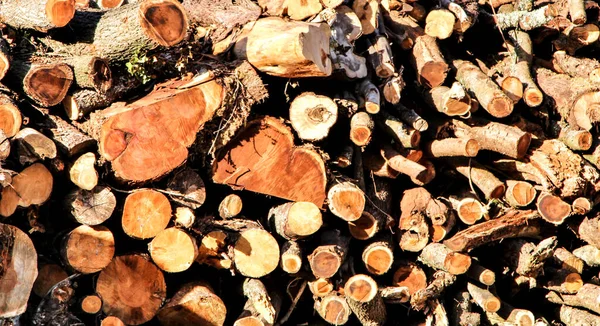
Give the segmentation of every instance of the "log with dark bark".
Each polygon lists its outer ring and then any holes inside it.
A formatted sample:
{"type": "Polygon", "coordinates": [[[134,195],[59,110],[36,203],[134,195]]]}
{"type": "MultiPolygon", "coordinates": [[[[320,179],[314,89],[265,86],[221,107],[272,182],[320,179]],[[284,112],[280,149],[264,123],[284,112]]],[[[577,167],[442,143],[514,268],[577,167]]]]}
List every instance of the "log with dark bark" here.
{"type": "Polygon", "coordinates": [[[52,63],[48,64],[40,63],[26,59],[16,59],[11,61],[11,66],[8,74],[11,78],[11,83],[20,87],[22,91],[36,103],[42,106],[47,107],[53,106],[59,104],[65,97],[74,79],[73,69],[65,63],[52,63]]]}
{"type": "Polygon", "coordinates": [[[386,308],[379,292],[377,283],[369,276],[362,274],[357,274],[349,279],[346,283],[344,289],[345,294],[348,304],[362,325],[376,326],[377,325],[384,325],[387,319],[386,312],[386,308]]]}
{"type": "Polygon", "coordinates": [[[50,29],[62,27],[68,24],[74,16],[75,10],[75,0],[43,0],[45,1],[30,2],[24,3],[17,1],[7,1],[0,3],[0,22],[14,27],[20,29],[32,29],[40,31],[46,31],[50,29]]]}
{"type": "Polygon", "coordinates": [[[321,236],[321,243],[308,257],[310,268],[315,276],[321,278],[329,278],[333,276],[337,273],[348,254],[350,238],[345,236],[340,235],[338,230],[325,232],[321,236]]]}

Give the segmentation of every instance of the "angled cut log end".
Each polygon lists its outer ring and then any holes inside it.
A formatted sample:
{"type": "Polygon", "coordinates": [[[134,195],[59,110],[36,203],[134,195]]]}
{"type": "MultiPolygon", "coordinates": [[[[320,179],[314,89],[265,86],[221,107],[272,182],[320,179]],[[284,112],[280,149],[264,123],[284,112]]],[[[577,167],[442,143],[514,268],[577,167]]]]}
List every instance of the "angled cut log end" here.
{"type": "Polygon", "coordinates": [[[293,146],[293,136],[289,130],[279,119],[269,117],[249,122],[246,128],[238,134],[237,138],[232,141],[217,154],[217,159],[213,165],[213,182],[229,185],[233,187],[242,187],[247,190],[270,195],[294,201],[308,201],[314,203],[318,207],[322,207],[326,197],[325,190],[326,182],[325,167],[321,156],[312,150],[304,148],[297,148],[293,146]],[[268,160],[264,160],[267,153],[268,160]]]}
{"type": "Polygon", "coordinates": [[[211,287],[201,282],[194,282],[183,285],[171,299],[160,310],[157,315],[158,319],[162,325],[168,326],[185,325],[224,325],[227,309],[220,297],[216,295],[211,287]]]}
{"type": "Polygon", "coordinates": [[[140,325],[152,319],[158,311],[166,296],[166,283],[162,273],[158,267],[139,255],[125,255],[114,258],[108,266],[102,270],[97,280],[96,291],[101,297],[103,301],[103,312],[108,315],[115,316],[128,325],[140,325]]]}
{"type": "Polygon", "coordinates": [[[180,3],[174,0],[154,0],[150,1],[146,1],[139,6],[139,11],[140,23],[143,31],[146,36],[163,46],[169,47],[181,42],[187,33],[188,25],[188,19],[186,11],[180,3]]]}
{"type": "Polygon", "coordinates": [[[182,164],[188,156],[188,148],[195,140],[196,134],[221,106],[225,89],[214,79],[206,80],[207,76],[200,75],[190,80],[172,80],[158,87],[154,92],[124,107],[117,105],[100,112],[98,124],[100,128],[99,143],[99,153],[112,163],[112,168],[118,178],[131,183],[140,183],[160,178],[182,164]]]}

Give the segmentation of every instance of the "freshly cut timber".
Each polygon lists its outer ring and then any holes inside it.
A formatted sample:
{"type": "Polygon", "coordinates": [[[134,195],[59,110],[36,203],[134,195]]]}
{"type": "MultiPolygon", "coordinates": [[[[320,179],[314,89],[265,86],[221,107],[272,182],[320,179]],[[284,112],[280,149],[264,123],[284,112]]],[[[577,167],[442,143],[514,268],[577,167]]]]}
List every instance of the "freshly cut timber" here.
{"type": "Polygon", "coordinates": [[[5,224],[0,224],[0,248],[2,270],[0,274],[0,316],[2,318],[9,318],[18,316],[25,312],[28,300],[34,284],[38,275],[38,262],[36,249],[28,235],[19,229],[13,226],[5,224]]]}
{"type": "Polygon", "coordinates": [[[359,320],[362,325],[377,326],[381,326],[385,324],[387,317],[385,306],[382,298],[379,292],[378,284],[369,276],[362,274],[357,274],[348,279],[344,287],[344,291],[348,304],[359,320]]]}
{"type": "Polygon", "coordinates": [[[244,276],[256,278],[262,277],[273,272],[279,263],[280,253],[279,245],[273,236],[268,232],[263,229],[257,228],[251,228],[240,233],[239,237],[235,243],[233,250],[234,252],[234,261],[236,269],[244,276]]]}
{"type": "Polygon", "coordinates": [[[61,249],[61,253],[64,261],[69,267],[78,272],[86,274],[98,272],[105,268],[112,260],[115,252],[115,241],[112,233],[106,226],[94,226],[80,225],[63,238],[63,245],[61,249]]]}
{"type": "Polygon", "coordinates": [[[419,257],[419,260],[430,267],[447,272],[454,275],[463,274],[467,272],[471,264],[471,258],[467,255],[453,251],[443,244],[439,243],[429,243],[422,251],[419,257]]]}
{"type": "Polygon", "coordinates": [[[80,156],[73,164],[69,170],[69,176],[72,182],[80,188],[86,190],[91,190],[97,185],[98,181],[98,174],[94,167],[96,160],[94,153],[89,152],[80,156]]]}
{"type": "Polygon", "coordinates": [[[94,114],[88,124],[90,134],[99,140],[99,152],[104,158],[112,163],[112,168],[118,178],[128,182],[144,182],[160,178],[184,162],[188,154],[187,148],[195,141],[196,134],[221,106],[225,89],[207,72],[191,79],[172,80],[158,86],[148,95],[129,104],[117,103],[106,109],[94,114]]]}
{"type": "Polygon", "coordinates": [[[10,67],[10,61],[9,48],[8,44],[4,39],[0,39],[0,80],[2,80],[6,74],[10,67]]]}
{"type": "Polygon", "coordinates": [[[172,227],[159,232],[148,245],[148,249],[154,263],[165,272],[175,273],[187,270],[195,260],[198,255],[198,247],[194,238],[181,229],[172,227]]]}
{"type": "Polygon", "coordinates": [[[302,251],[300,247],[297,242],[293,241],[288,241],[283,244],[281,249],[281,253],[280,264],[281,269],[290,274],[295,274],[299,272],[302,266],[302,251]]]}
{"type": "Polygon", "coordinates": [[[346,236],[342,236],[339,230],[332,230],[326,232],[321,235],[321,245],[314,249],[314,250],[308,257],[310,268],[315,276],[319,278],[329,278],[333,276],[337,273],[348,254],[350,238],[346,236]]]}
{"type": "Polygon", "coordinates": [[[155,237],[160,232],[166,228],[171,217],[172,211],[171,205],[166,196],[159,192],[149,189],[140,189],[127,196],[123,207],[122,226],[125,233],[131,237],[137,239],[146,239],[155,237]]]}
{"type": "Polygon", "coordinates": [[[6,187],[2,189],[2,196],[0,200],[0,215],[7,217],[12,215],[18,206],[23,207],[28,207],[32,205],[41,205],[49,199],[52,190],[54,178],[48,169],[42,163],[36,163],[26,168],[13,178],[12,187],[6,187]]]}
{"type": "Polygon", "coordinates": [[[466,123],[455,118],[452,122],[452,127],[456,136],[461,138],[476,139],[480,146],[480,149],[493,151],[510,157],[519,159],[524,157],[531,143],[532,135],[528,132],[523,131],[516,127],[490,121],[480,120],[472,120],[466,123]]]}
{"type": "Polygon", "coordinates": [[[14,135],[14,142],[19,158],[20,164],[33,163],[46,158],[51,159],[55,158],[57,154],[57,149],[55,143],[49,138],[35,129],[29,128],[23,128],[14,135]]]}
{"type": "Polygon", "coordinates": [[[74,219],[81,224],[90,225],[97,225],[102,223],[108,219],[112,214],[117,204],[116,198],[109,187],[103,186],[98,186],[89,191],[81,189],[75,189],[66,196],[65,201],[66,205],[69,209],[74,219]]]}
{"type": "Polygon", "coordinates": [[[14,136],[21,128],[22,123],[22,119],[21,114],[17,106],[11,98],[3,94],[0,94],[0,129],[4,132],[5,136],[9,138],[14,136]]]}
{"type": "Polygon", "coordinates": [[[272,208],[269,212],[268,218],[274,227],[274,229],[279,235],[288,240],[296,240],[310,236],[319,230],[322,225],[322,215],[318,207],[311,202],[290,202],[272,208]]]}
{"type": "Polygon", "coordinates": [[[246,128],[238,134],[237,138],[230,142],[217,155],[217,159],[213,165],[213,181],[217,183],[226,184],[236,188],[241,188],[294,201],[308,201],[314,203],[318,207],[322,207],[326,196],[325,192],[326,182],[325,167],[321,156],[316,152],[310,149],[294,147],[292,134],[289,130],[280,120],[270,117],[252,121],[248,123],[246,128]]]}
{"type": "Polygon", "coordinates": [[[166,297],[166,286],[163,274],[157,267],[142,256],[133,254],[115,257],[109,265],[100,272],[96,285],[96,290],[103,300],[103,312],[108,315],[115,316],[128,325],[140,325],[150,320],[155,316],[166,297]]]}
{"type": "Polygon", "coordinates": [[[366,203],[365,193],[355,184],[349,181],[343,181],[341,182],[336,182],[330,186],[327,196],[328,206],[332,214],[339,217],[344,220],[349,222],[358,220],[362,216],[366,203]]]}
{"type": "Polygon", "coordinates": [[[57,63],[47,64],[31,62],[27,60],[12,60],[9,74],[12,78],[12,82],[22,87],[23,92],[39,105],[46,107],[57,105],[64,99],[73,81],[74,77],[72,68],[66,64],[62,63],[57,63]]]}
{"type": "Polygon", "coordinates": [[[102,308],[102,302],[101,298],[96,295],[88,295],[81,300],[81,310],[86,313],[91,314],[95,314],[99,312],[102,308]]]}
{"type": "Polygon", "coordinates": [[[294,99],[290,106],[290,121],[292,126],[297,133],[299,138],[310,141],[318,141],[327,137],[329,130],[336,122],[338,113],[338,108],[334,101],[325,96],[319,95],[312,93],[303,93],[294,99]]]}
{"type": "Polygon", "coordinates": [[[44,0],[31,2],[27,1],[4,1],[0,3],[0,22],[14,27],[20,29],[33,29],[44,32],[53,28],[63,27],[69,23],[73,17],[75,12],[75,0],[44,0]]]}
{"type": "Polygon", "coordinates": [[[234,194],[230,194],[224,198],[221,202],[219,206],[219,216],[225,219],[232,218],[236,216],[241,212],[243,205],[242,199],[238,195],[234,194]]]}
{"type": "Polygon", "coordinates": [[[346,324],[352,312],[347,302],[345,297],[341,296],[337,291],[334,291],[329,293],[321,298],[315,300],[315,306],[314,308],[317,312],[324,320],[333,325],[342,325],[346,324]]]}
{"type": "Polygon", "coordinates": [[[181,205],[196,209],[202,206],[206,199],[206,191],[204,182],[198,173],[188,167],[184,167],[184,168],[175,172],[173,177],[169,182],[167,188],[171,195],[171,199],[181,205]]]}
{"type": "Polygon", "coordinates": [[[330,49],[329,45],[330,29],[326,23],[312,23],[289,21],[274,17],[267,17],[247,24],[238,38],[233,50],[238,58],[247,60],[257,69],[274,76],[295,78],[300,77],[321,77],[331,75],[333,66],[329,57],[330,49]],[[272,53],[279,53],[273,56],[272,53]]]}
{"type": "Polygon", "coordinates": [[[202,282],[194,282],[183,285],[171,299],[159,311],[157,315],[158,319],[162,325],[167,326],[200,325],[224,325],[227,309],[221,298],[215,294],[213,290],[209,285],[202,282]]]}

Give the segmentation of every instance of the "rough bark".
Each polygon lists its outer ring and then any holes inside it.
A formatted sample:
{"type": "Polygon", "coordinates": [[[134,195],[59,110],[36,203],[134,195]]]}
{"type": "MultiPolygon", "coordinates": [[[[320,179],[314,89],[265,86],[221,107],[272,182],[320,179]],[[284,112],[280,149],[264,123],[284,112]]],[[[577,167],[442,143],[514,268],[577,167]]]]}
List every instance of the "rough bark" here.
{"type": "Polygon", "coordinates": [[[45,32],[50,29],[62,27],[68,24],[74,16],[75,10],[75,0],[46,0],[33,2],[25,1],[5,1],[0,4],[0,22],[1,22],[19,29],[32,29],[45,32]]]}
{"type": "Polygon", "coordinates": [[[386,307],[379,293],[377,283],[369,276],[362,274],[357,274],[349,279],[346,283],[344,289],[345,294],[348,304],[362,325],[369,326],[373,326],[384,325],[387,318],[386,307]]]}

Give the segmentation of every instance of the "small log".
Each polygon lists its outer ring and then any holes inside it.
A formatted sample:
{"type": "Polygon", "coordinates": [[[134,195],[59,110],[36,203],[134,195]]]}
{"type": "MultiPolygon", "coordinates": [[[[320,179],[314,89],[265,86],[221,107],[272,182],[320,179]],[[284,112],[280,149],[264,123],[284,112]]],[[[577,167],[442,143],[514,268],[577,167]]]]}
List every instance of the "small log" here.
{"type": "Polygon", "coordinates": [[[406,85],[401,75],[397,74],[385,80],[382,92],[385,100],[389,103],[393,104],[397,104],[400,102],[401,94],[406,85]]]}
{"type": "Polygon", "coordinates": [[[400,265],[394,274],[392,284],[396,286],[408,288],[409,294],[411,296],[418,291],[426,288],[427,284],[427,278],[425,273],[416,263],[409,261],[403,260],[400,261],[400,265]]]}
{"type": "Polygon", "coordinates": [[[365,211],[362,213],[360,218],[354,221],[349,221],[348,226],[349,232],[352,237],[359,240],[365,240],[373,238],[373,237],[387,226],[388,219],[384,216],[369,204],[368,204],[365,211]]]}
{"type": "Polygon", "coordinates": [[[444,0],[441,4],[451,12],[453,13],[456,18],[456,22],[453,27],[455,32],[461,34],[465,33],[475,22],[477,18],[479,13],[476,9],[478,9],[477,6],[473,6],[472,3],[461,4],[450,0],[444,0]]]}
{"type": "MultiPolygon", "coordinates": [[[[522,81],[518,78],[514,76],[509,75],[502,78],[499,78],[496,80],[501,88],[513,102],[513,104],[517,104],[523,97],[524,93],[524,86],[522,81]]],[[[513,60],[511,58],[504,60],[513,60]]],[[[506,72],[510,74],[512,72],[506,72]]]]}
{"type": "Polygon", "coordinates": [[[574,128],[567,124],[562,122],[558,122],[552,125],[551,130],[555,137],[561,141],[571,149],[575,151],[585,151],[590,149],[592,145],[592,135],[589,131],[583,130],[579,130],[576,128],[574,128]]]}
{"type": "Polygon", "coordinates": [[[97,314],[102,308],[102,299],[96,295],[94,294],[92,295],[88,295],[83,298],[80,303],[82,311],[88,314],[97,314]]]}
{"type": "Polygon", "coordinates": [[[561,269],[580,274],[583,272],[584,265],[584,261],[576,256],[572,253],[563,247],[555,248],[552,258],[553,262],[557,265],[561,267],[561,269]]]}
{"type": "Polygon", "coordinates": [[[587,18],[585,10],[585,5],[583,0],[572,0],[568,2],[570,19],[574,24],[578,25],[582,25],[586,23],[587,18]]]}
{"type": "Polygon", "coordinates": [[[381,151],[382,155],[386,161],[389,167],[403,174],[408,175],[411,179],[416,181],[422,184],[426,184],[430,182],[435,175],[432,175],[428,169],[422,165],[418,163],[414,162],[403,156],[395,150],[390,146],[385,146],[381,151]]]}
{"type": "Polygon", "coordinates": [[[198,247],[194,238],[185,232],[177,228],[172,227],[160,231],[152,240],[148,245],[148,250],[154,263],[162,270],[166,272],[173,273],[181,272],[187,270],[195,260],[198,255],[198,247]]]}
{"type": "Polygon", "coordinates": [[[381,287],[379,290],[381,296],[386,304],[407,303],[410,299],[410,295],[407,287],[400,287],[393,286],[389,287],[381,287]]]}
{"type": "Polygon", "coordinates": [[[377,114],[380,110],[380,100],[381,96],[378,88],[372,83],[366,79],[361,82],[362,83],[357,84],[356,91],[359,96],[363,99],[365,111],[371,114],[377,114]]]}
{"type": "Polygon", "coordinates": [[[443,244],[437,243],[431,243],[425,247],[419,256],[419,261],[435,269],[442,270],[454,275],[458,275],[466,273],[471,264],[471,258],[467,255],[455,252],[450,249],[443,244]]]}
{"type": "Polygon", "coordinates": [[[41,117],[43,120],[39,125],[39,129],[53,139],[57,148],[69,157],[75,157],[88,151],[96,146],[94,139],[80,131],[72,125],[56,115],[50,114],[45,114],[41,117]]]}
{"type": "Polygon", "coordinates": [[[10,97],[0,93],[0,115],[2,118],[0,121],[0,128],[4,133],[5,137],[10,138],[15,136],[21,128],[22,123],[22,119],[21,114],[17,106],[14,102],[10,97]]]}
{"type": "Polygon", "coordinates": [[[33,3],[23,4],[16,2],[7,2],[0,4],[0,22],[7,24],[18,29],[32,29],[45,32],[51,29],[65,26],[70,22],[74,15],[75,11],[75,0],[46,0],[33,3]]]}
{"type": "Polygon", "coordinates": [[[585,283],[579,290],[576,294],[561,294],[560,296],[555,292],[549,292],[546,296],[546,300],[552,303],[560,304],[575,307],[579,307],[587,309],[597,314],[600,313],[599,297],[600,293],[600,287],[589,283],[585,283]]]}
{"type": "Polygon", "coordinates": [[[362,259],[368,272],[374,275],[383,275],[389,271],[394,261],[393,249],[392,244],[390,240],[385,241],[375,241],[366,246],[362,253],[362,259]]]}
{"type": "Polygon", "coordinates": [[[600,316],[589,312],[583,309],[579,309],[571,307],[566,305],[561,305],[559,313],[559,317],[561,322],[568,326],[574,326],[580,324],[593,326],[600,325],[600,316]]]}
{"type": "Polygon", "coordinates": [[[281,253],[280,266],[286,273],[291,274],[295,274],[299,272],[302,266],[302,249],[297,242],[293,241],[288,241],[283,244],[281,249],[281,253]]]}
{"type": "Polygon", "coordinates": [[[269,17],[260,19],[245,26],[240,37],[236,41],[233,51],[238,58],[247,60],[257,69],[271,75],[283,77],[319,77],[332,75],[332,63],[329,57],[330,50],[329,46],[330,32],[329,26],[324,23],[311,23],[286,21],[275,17],[269,17]],[[268,55],[270,53],[280,53],[276,56],[268,55]],[[303,51],[291,50],[297,47],[303,51]],[[272,31],[277,31],[276,36],[272,31]]]}
{"type": "Polygon", "coordinates": [[[543,288],[563,294],[575,294],[580,290],[584,283],[579,273],[566,270],[562,269],[558,270],[550,268],[546,268],[544,273],[547,280],[543,285],[543,288]]]}
{"type": "Polygon", "coordinates": [[[396,68],[394,67],[392,51],[390,45],[386,36],[382,35],[376,35],[373,40],[367,39],[367,44],[369,44],[368,51],[368,56],[367,58],[373,69],[378,77],[383,79],[392,77],[394,75],[396,68]]]}
{"type": "Polygon", "coordinates": [[[347,302],[345,297],[336,292],[332,292],[320,299],[315,299],[315,306],[314,308],[321,317],[327,322],[332,325],[343,325],[347,323],[349,318],[352,313],[350,307],[347,302]]]}
{"type": "Polygon", "coordinates": [[[109,265],[101,271],[96,282],[96,291],[101,297],[103,301],[103,312],[121,319],[125,324],[136,325],[142,324],[150,320],[155,316],[166,296],[166,284],[162,273],[155,265],[139,255],[116,256],[109,265]],[[135,298],[131,297],[131,293],[135,293],[135,298]]]}
{"type": "Polygon", "coordinates": [[[6,187],[2,189],[2,195],[0,201],[0,215],[7,217],[12,215],[18,206],[23,207],[28,207],[32,205],[41,205],[49,199],[53,186],[53,176],[43,164],[36,163],[26,168],[13,178],[11,187],[6,187]]]}
{"type": "Polygon", "coordinates": [[[552,66],[557,73],[566,74],[572,77],[589,78],[590,81],[595,83],[600,82],[600,62],[597,60],[589,58],[575,57],[569,55],[564,51],[556,51],[553,53],[552,66]]]}
{"type": "Polygon", "coordinates": [[[460,156],[469,157],[476,157],[480,148],[479,142],[475,139],[469,138],[446,138],[439,140],[434,140],[425,144],[424,151],[427,156],[435,158],[444,157],[460,156]]]}
{"type": "Polygon", "coordinates": [[[238,133],[237,138],[227,144],[217,155],[217,159],[213,165],[213,182],[225,184],[294,201],[309,201],[321,208],[326,197],[325,189],[326,185],[325,167],[321,156],[316,152],[310,149],[294,147],[292,134],[282,122],[272,117],[251,121],[244,130],[238,133]],[[265,161],[264,153],[268,153],[269,160],[265,161]],[[269,171],[268,175],[259,171],[269,171]]]}
{"type": "Polygon", "coordinates": [[[75,161],[72,165],[69,170],[69,176],[71,181],[80,188],[84,190],[91,190],[97,185],[98,181],[98,174],[94,167],[96,160],[94,153],[89,152],[82,155],[78,158],[75,161]]]}
{"type": "Polygon", "coordinates": [[[57,264],[49,263],[51,264],[40,264],[38,271],[38,275],[33,285],[32,292],[38,296],[43,298],[54,285],[61,281],[65,279],[69,276],[65,270],[61,266],[57,264]]]}
{"type": "Polygon", "coordinates": [[[204,182],[198,173],[188,167],[186,167],[181,170],[177,171],[167,185],[167,191],[171,192],[170,196],[172,200],[182,205],[193,209],[197,209],[206,201],[206,191],[204,182]]]}
{"type": "MultiPolygon", "coordinates": [[[[11,145],[10,140],[2,129],[0,129],[0,161],[5,161],[9,157],[11,150],[11,145]]],[[[12,178],[11,174],[6,172],[3,169],[0,173],[0,187],[4,187],[12,182],[12,178]]]]}
{"type": "Polygon", "coordinates": [[[573,24],[564,29],[553,42],[554,47],[558,50],[562,51],[566,51],[569,55],[573,55],[580,49],[596,42],[600,36],[600,28],[595,24],[592,23],[581,26],[577,26],[573,24]]]}
{"type": "Polygon", "coordinates": [[[511,99],[490,79],[476,66],[468,61],[458,60],[454,60],[453,64],[457,72],[456,78],[466,89],[475,94],[476,98],[484,109],[493,116],[497,118],[502,118],[511,114],[513,110],[513,104],[511,99]]]}
{"type": "Polygon", "coordinates": [[[326,9],[322,13],[329,12],[328,16],[323,20],[327,21],[330,26],[331,34],[330,40],[331,44],[329,54],[335,70],[340,71],[350,79],[366,77],[368,73],[366,63],[366,59],[353,53],[354,47],[352,44],[357,37],[361,35],[362,29],[360,21],[356,14],[347,6],[341,5],[335,9],[334,13],[326,9]]]}
{"type": "Polygon", "coordinates": [[[362,31],[364,35],[368,35],[374,33],[378,28],[378,15],[379,1],[375,0],[358,0],[352,3],[352,9],[356,14],[360,20],[362,27],[362,31]]]}
{"type": "Polygon", "coordinates": [[[536,278],[540,272],[542,272],[545,261],[553,256],[554,250],[557,245],[557,237],[552,237],[541,241],[537,245],[522,239],[513,239],[503,242],[505,258],[512,270],[519,275],[536,278]]]}
{"type": "Polygon", "coordinates": [[[272,326],[276,320],[281,306],[281,299],[276,292],[268,292],[264,285],[260,280],[254,279],[245,279],[243,286],[243,292],[247,299],[242,312],[234,324],[234,326],[251,326],[255,325],[268,326],[272,326]]]}
{"type": "Polygon", "coordinates": [[[431,10],[427,15],[425,29],[424,29],[426,34],[441,40],[449,38],[453,34],[456,18],[455,16],[450,10],[440,8],[431,10]]]}
{"type": "Polygon", "coordinates": [[[431,300],[435,300],[441,296],[445,289],[454,283],[456,279],[455,275],[442,271],[436,271],[433,275],[433,279],[430,284],[427,285],[427,287],[414,293],[411,297],[410,303],[412,308],[418,311],[423,310],[431,300]]]}
{"type": "Polygon", "coordinates": [[[459,173],[471,181],[484,195],[486,199],[501,198],[505,191],[505,184],[496,177],[483,166],[472,159],[469,160],[454,158],[448,161],[459,173]]]}
{"type": "Polygon", "coordinates": [[[494,285],[496,279],[495,272],[482,266],[476,261],[472,261],[472,263],[468,270],[467,269],[466,275],[470,278],[477,281],[483,285],[490,286],[494,285]]]}
{"type": "Polygon", "coordinates": [[[460,220],[467,225],[472,225],[483,218],[488,216],[488,208],[482,204],[476,196],[469,192],[464,192],[456,196],[450,196],[449,200],[452,206],[456,212],[460,220]]]}
{"type": "Polygon", "coordinates": [[[328,134],[330,128],[336,123],[338,111],[337,106],[333,100],[325,96],[315,94],[311,92],[305,92],[296,97],[290,106],[290,121],[292,126],[297,133],[299,138],[310,141],[316,141],[323,140],[328,134]]]}
{"type": "Polygon", "coordinates": [[[524,86],[523,98],[525,103],[530,107],[537,107],[543,102],[543,94],[536,84],[531,75],[531,67],[533,55],[532,44],[530,37],[526,32],[511,30],[508,34],[513,43],[511,50],[512,54],[516,58],[516,62],[511,68],[513,75],[520,79],[524,86]]]}
{"type": "Polygon", "coordinates": [[[172,212],[171,205],[166,196],[159,192],[149,189],[139,189],[127,196],[123,207],[122,226],[125,233],[129,236],[135,239],[147,239],[155,237],[158,233],[166,228],[171,217],[172,212]]]}
{"type": "Polygon", "coordinates": [[[224,251],[226,251],[227,239],[227,235],[224,231],[218,230],[214,230],[203,236],[198,251],[198,256],[196,260],[199,264],[205,264],[220,269],[230,269],[233,264],[231,259],[227,255],[223,256],[224,251]]]}
{"type": "Polygon", "coordinates": [[[256,228],[251,228],[241,232],[233,248],[234,254],[234,261],[237,271],[244,276],[249,277],[258,278],[270,274],[279,265],[280,251],[278,243],[272,235],[264,229],[256,228]]]}
{"type": "Polygon", "coordinates": [[[534,186],[527,182],[523,181],[511,180],[506,181],[507,186],[505,194],[505,198],[508,203],[512,206],[517,208],[529,206],[533,202],[537,195],[537,191],[534,186]]]}
{"type": "Polygon", "coordinates": [[[467,288],[469,293],[473,298],[474,302],[479,306],[486,312],[497,312],[500,308],[502,304],[500,300],[489,291],[478,286],[472,283],[467,283],[467,288]]]}
{"type": "Polygon", "coordinates": [[[176,226],[180,226],[186,228],[190,228],[194,225],[196,218],[196,217],[193,210],[188,207],[177,207],[175,213],[175,218],[174,222],[176,226]]]}
{"type": "Polygon", "coordinates": [[[25,312],[32,288],[38,275],[38,261],[36,249],[28,235],[16,227],[5,224],[0,224],[0,242],[2,262],[2,272],[0,276],[0,311],[0,318],[9,318],[19,316],[25,312]]]}
{"type": "Polygon", "coordinates": [[[238,195],[234,194],[230,194],[225,197],[221,202],[218,209],[220,218],[227,219],[232,218],[236,216],[241,212],[243,205],[242,199],[238,195]]]}
{"type": "Polygon", "coordinates": [[[95,0],[96,3],[100,9],[104,9],[105,10],[110,9],[117,8],[123,5],[125,1],[123,0],[95,0]]]}
{"type": "Polygon", "coordinates": [[[457,233],[451,238],[444,241],[445,245],[452,250],[459,252],[467,252],[482,245],[506,238],[521,237],[535,237],[539,235],[540,229],[540,215],[535,210],[512,210],[492,220],[474,225],[464,230],[457,233]]]}
{"type": "Polygon", "coordinates": [[[90,191],[79,189],[75,189],[68,194],[65,199],[66,206],[75,220],[79,223],[92,226],[101,224],[111,216],[116,206],[117,202],[115,197],[110,188],[105,186],[97,186],[90,191]]]}
{"type": "Polygon", "coordinates": [[[552,5],[548,5],[536,9],[532,11],[513,11],[509,13],[499,13],[494,16],[494,20],[499,29],[505,30],[512,28],[519,28],[524,31],[528,31],[542,26],[547,23],[558,14],[557,9],[552,5]]]}
{"type": "Polygon", "coordinates": [[[562,224],[571,214],[571,205],[563,201],[560,197],[552,195],[548,193],[542,193],[538,198],[536,206],[538,211],[543,219],[553,224],[558,225],[562,224]]]}
{"type": "Polygon", "coordinates": [[[595,267],[600,266],[600,249],[592,245],[586,245],[573,250],[573,255],[574,255],[584,261],[587,265],[591,267],[595,267]]]}
{"type": "Polygon", "coordinates": [[[394,106],[396,112],[402,121],[408,124],[409,126],[417,131],[422,132],[426,131],[429,127],[427,121],[420,116],[413,110],[406,107],[401,104],[398,104],[394,106]]]}
{"type": "Polygon", "coordinates": [[[374,126],[374,122],[372,118],[365,112],[358,112],[352,116],[350,127],[350,139],[355,145],[360,146],[365,146],[369,144],[371,140],[374,126]]]}
{"type": "Polygon", "coordinates": [[[364,155],[364,165],[365,169],[374,175],[379,177],[391,179],[397,179],[399,172],[391,168],[386,160],[382,157],[380,153],[374,153],[367,151],[364,155]]]}
{"type": "Polygon", "coordinates": [[[464,326],[476,326],[480,325],[481,317],[479,313],[473,312],[471,306],[472,306],[471,301],[472,302],[470,294],[466,291],[461,291],[463,292],[458,292],[453,303],[454,310],[452,314],[453,318],[453,325],[464,326]]]}
{"type": "Polygon", "coordinates": [[[443,86],[437,86],[432,88],[423,94],[427,102],[439,112],[443,113],[449,116],[467,116],[472,109],[472,102],[471,98],[460,83],[454,82],[450,88],[443,86]]]}
{"type": "Polygon", "coordinates": [[[370,326],[383,325],[387,318],[386,307],[379,293],[377,283],[369,276],[362,274],[357,274],[348,279],[344,287],[345,296],[351,309],[357,317],[361,324],[370,326]]]}
{"type": "Polygon", "coordinates": [[[389,134],[393,137],[395,141],[399,142],[404,148],[416,148],[420,141],[420,132],[408,126],[397,118],[391,115],[384,111],[382,111],[379,115],[380,118],[376,120],[378,126],[389,134]]]}
{"type": "Polygon", "coordinates": [[[426,246],[429,241],[429,227],[426,221],[426,211],[432,195],[425,189],[420,187],[411,189],[404,191],[400,205],[401,216],[398,225],[400,231],[399,236],[400,247],[404,250],[414,252],[419,252],[426,246]]]}
{"type": "Polygon", "coordinates": [[[310,202],[290,202],[271,208],[268,214],[268,218],[274,229],[279,235],[288,240],[298,240],[310,236],[319,230],[322,225],[322,216],[318,207],[314,204],[310,202]]]}
{"type": "Polygon", "coordinates": [[[76,271],[85,274],[89,274],[98,272],[104,269],[112,261],[115,251],[115,241],[112,233],[106,226],[93,226],[81,225],[73,230],[63,238],[61,253],[63,260],[67,266],[76,271]]]}
{"type": "Polygon", "coordinates": [[[113,316],[108,316],[101,321],[101,326],[125,326],[125,325],[122,320],[117,317],[113,316]]]}
{"type": "Polygon", "coordinates": [[[8,73],[11,77],[14,83],[21,87],[24,93],[36,103],[44,107],[49,107],[59,104],[65,98],[74,78],[72,68],[63,63],[47,64],[43,64],[22,60],[16,59],[11,62],[11,68],[8,73]]]}
{"type": "Polygon", "coordinates": [[[16,146],[18,158],[21,164],[33,163],[39,160],[52,159],[56,157],[57,153],[56,145],[52,140],[33,128],[24,128],[15,134],[14,139],[14,143],[16,146]]]}
{"type": "Polygon", "coordinates": [[[183,285],[167,303],[158,312],[157,317],[161,324],[165,326],[171,326],[189,324],[224,325],[227,309],[220,297],[216,295],[210,286],[202,282],[191,282],[183,285]]]}
{"type": "Polygon", "coordinates": [[[319,297],[324,297],[331,293],[334,289],[334,285],[331,281],[330,279],[329,279],[318,278],[313,281],[308,281],[308,285],[309,289],[314,296],[319,297]]]}
{"type": "Polygon", "coordinates": [[[363,191],[353,183],[348,181],[343,181],[334,184],[329,188],[327,196],[329,210],[335,215],[346,221],[355,221],[360,218],[365,208],[366,199],[363,191]]]}
{"type": "Polygon", "coordinates": [[[319,278],[330,278],[336,274],[344,261],[348,253],[350,238],[340,234],[339,230],[334,230],[323,233],[321,236],[321,243],[308,257],[310,268],[315,276],[319,278]]]}

